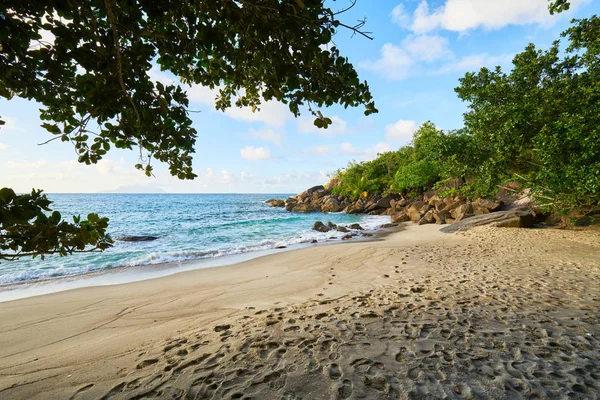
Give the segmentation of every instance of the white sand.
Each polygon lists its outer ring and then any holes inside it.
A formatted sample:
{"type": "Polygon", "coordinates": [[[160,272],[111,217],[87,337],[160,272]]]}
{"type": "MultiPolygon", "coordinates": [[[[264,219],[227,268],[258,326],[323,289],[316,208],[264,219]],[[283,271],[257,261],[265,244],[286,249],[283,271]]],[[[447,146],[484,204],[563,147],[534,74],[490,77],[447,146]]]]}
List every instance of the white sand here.
{"type": "Polygon", "coordinates": [[[263,257],[233,266],[187,272],[153,280],[112,286],[79,289],[0,304],[0,399],[168,398],[229,399],[294,399],[549,398],[600,398],[600,233],[551,230],[480,229],[460,235],[441,234],[436,225],[412,226],[381,241],[320,246],[263,257]]]}

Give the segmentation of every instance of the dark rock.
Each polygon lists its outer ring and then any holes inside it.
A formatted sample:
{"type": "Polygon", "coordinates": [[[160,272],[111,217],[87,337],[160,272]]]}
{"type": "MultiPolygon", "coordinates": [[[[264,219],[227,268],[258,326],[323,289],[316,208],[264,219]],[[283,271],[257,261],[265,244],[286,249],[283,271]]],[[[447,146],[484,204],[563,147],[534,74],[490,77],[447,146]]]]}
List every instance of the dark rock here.
{"type": "Polygon", "coordinates": [[[585,227],[590,226],[594,223],[594,219],[591,218],[593,217],[587,216],[581,216],[583,217],[578,217],[574,222],[574,226],[577,227],[585,227]]]}
{"type": "Polygon", "coordinates": [[[365,204],[363,200],[361,199],[360,199],[355,202],[347,206],[344,210],[347,214],[359,214],[364,212],[365,208],[365,204]]]}
{"type": "MultiPolygon", "coordinates": [[[[424,201],[415,201],[409,207],[409,211],[410,209],[420,212],[426,207],[429,207],[428,203],[424,201]]],[[[428,209],[423,212],[425,212],[429,209],[427,208],[428,209]]]]}
{"type": "Polygon", "coordinates": [[[374,235],[370,233],[363,233],[362,236],[365,237],[371,237],[374,235]]]}
{"type": "Polygon", "coordinates": [[[325,189],[322,185],[318,185],[311,188],[301,193],[296,196],[299,202],[305,203],[310,201],[313,197],[313,193],[314,194],[318,192],[322,193],[323,196],[327,194],[325,189]]]}
{"type": "Polygon", "coordinates": [[[339,232],[346,233],[350,231],[345,227],[343,226],[337,226],[336,230],[339,232]]]}
{"type": "Polygon", "coordinates": [[[343,235],[342,240],[348,240],[353,238],[353,235],[349,234],[344,236],[343,235]]]}
{"type": "Polygon", "coordinates": [[[356,230],[363,230],[363,229],[359,224],[355,223],[356,224],[352,224],[348,226],[348,228],[356,230]]]}
{"type": "Polygon", "coordinates": [[[475,205],[477,205],[486,209],[490,211],[490,212],[499,211],[502,207],[504,204],[502,201],[486,199],[479,198],[472,203],[475,205]]]}
{"type": "Polygon", "coordinates": [[[343,210],[345,208],[343,204],[340,203],[339,199],[333,196],[326,196],[323,201],[323,203],[321,207],[321,211],[324,212],[339,212],[343,210]]]}
{"type": "Polygon", "coordinates": [[[327,225],[328,228],[333,229],[337,229],[337,225],[333,223],[330,221],[328,221],[326,225],[327,225]]]}
{"type": "Polygon", "coordinates": [[[407,216],[410,221],[416,222],[420,220],[422,216],[422,213],[415,208],[414,208],[411,206],[409,206],[406,213],[407,216]]]}
{"type": "Polygon", "coordinates": [[[302,203],[298,204],[296,204],[292,207],[290,211],[294,212],[303,213],[309,213],[318,211],[312,206],[313,205],[302,203]]]}
{"type": "Polygon", "coordinates": [[[279,245],[281,246],[277,246],[276,249],[284,249],[288,247],[284,245],[279,245]]]}
{"type": "Polygon", "coordinates": [[[271,205],[271,207],[285,207],[285,202],[284,200],[276,199],[269,199],[271,200],[266,200],[265,203],[267,203],[271,205]]]}
{"type": "Polygon", "coordinates": [[[423,219],[427,223],[434,223],[435,221],[434,214],[433,210],[429,210],[424,214],[423,219]]]}
{"type": "Polygon", "coordinates": [[[522,191],[522,185],[516,182],[509,182],[502,185],[496,194],[496,198],[501,201],[505,204],[510,204],[514,202],[518,198],[522,191]]]}
{"type": "Polygon", "coordinates": [[[368,212],[369,215],[383,215],[386,211],[386,209],[381,208],[377,208],[373,210],[368,212]]]}
{"type": "Polygon", "coordinates": [[[384,224],[378,227],[384,229],[385,229],[397,227],[399,225],[396,223],[387,223],[389,224],[384,224]]]}
{"type": "Polygon", "coordinates": [[[472,206],[473,214],[476,215],[481,215],[490,213],[490,210],[486,207],[480,205],[476,203],[472,203],[471,206],[472,206]]]}
{"type": "Polygon", "coordinates": [[[152,236],[124,236],[118,239],[118,240],[126,242],[141,242],[157,240],[160,237],[152,236]]]}
{"type": "Polygon", "coordinates": [[[391,201],[395,200],[394,199],[393,195],[388,195],[384,197],[383,197],[376,202],[375,205],[376,208],[386,209],[391,207],[391,201]]]}
{"type": "Polygon", "coordinates": [[[426,203],[427,202],[435,197],[439,199],[439,198],[436,191],[430,191],[428,192],[427,192],[423,195],[423,199],[426,203]]]}
{"type": "Polygon", "coordinates": [[[328,226],[324,225],[321,221],[316,221],[318,222],[315,222],[312,228],[312,230],[318,231],[321,232],[328,232],[331,230],[328,226]]]}
{"type": "Polygon", "coordinates": [[[446,224],[447,222],[451,217],[449,212],[444,210],[440,211],[437,211],[439,212],[433,214],[436,224],[446,224]]]}
{"type": "Polygon", "coordinates": [[[306,193],[308,193],[310,195],[318,191],[324,191],[325,189],[323,185],[319,185],[312,187],[307,190],[306,193]]]}
{"type": "Polygon", "coordinates": [[[310,198],[313,203],[319,202],[321,199],[329,195],[331,193],[325,189],[322,190],[320,190],[313,192],[310,198]]]}
{"type": "Polygon", "coordinates": [[[442,228],[441,231],[444,232],[449,233],[467,230],[477,226],[488,225],[498,227],[512,227],[527,228],[532,226],[535,222],[535,218],[531,212],[525,211],[501,211],[472,217],[462,221],[456,222],[449,226],[442,228]]]}
{"type": "Polygon", "coordinates": [[[405,211],[400,211],[402,212],[395,213],[391,215],[391,219],[392,223],[397,223],[406,222],[411,220],[410,218],[405,211]]]}
{"type": "Polygon", "coordinates": [[[463,204],[452,210],[448,210],[446,211],[450,211],[451,216],[456,220],[460,220],[473,213],[473,209],[471,204],[463,204]]]}
{"type": "Polygon", "coordinates": [[[408,204],[407,200],[403,199],[394,199],[390,200],[390,207],[394,209],[400,209],[398,208],[404,207],[408,204]]]}
{"type": "Polygon", "coordinates": [[[298,203],[297,199],[292,197],[289,198],[285,200],[285,208],[286,210],[291,212],[293,209],[298,203]]]}
{"type": "Polygon", "coordinates": [[[562,216],[558,214],[550,214],[550,215],[546,217],[544,223],[545,221],[546,225],[553,226],[557,226],[561,224],[562,222],[562,216]]]}
{"type": "Polygon", "coordinates": [[[438,198],[436,199],[431,199],[428,203],[429,205],[433,207],[438,211],[443,209],[446,207],[446,203],[442,200],[438,198]]]}
{"type": "MultiPolygon", "coordinates": [[[[438,209],[440,210],[444,210],[450,212],[461,206],[465,204],[465,201],[461,199],[455,200],[454,198],[448,197],[443,200],[446,205],[445,207],[438,209]]],[[[441,204],[440,207],[442,207],[441,204]]]]}
{"type": "Polygon", "coordinates": [[[314,239],[309,243],[314,244],[319,242],[315,239],[314,239]]]}

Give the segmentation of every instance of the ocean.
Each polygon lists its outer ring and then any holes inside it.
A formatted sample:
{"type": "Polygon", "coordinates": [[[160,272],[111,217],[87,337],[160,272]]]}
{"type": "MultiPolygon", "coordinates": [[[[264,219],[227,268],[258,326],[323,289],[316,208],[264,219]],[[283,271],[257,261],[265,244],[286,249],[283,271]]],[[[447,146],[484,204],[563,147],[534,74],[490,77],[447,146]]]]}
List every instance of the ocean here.
{"type": "Polygon", "coordinates": [[[49,194],[48,198],[53,201],[52,208],[68,219],[73,215],[87,216],[90,211],[109,218],[109,233],[115,241],[114,247],[100,253],[87,253],[75,254],[64,257],[46,256],[44,260],[27,258],[0,263],[0,285],[31,282],[61,277],[82,275],[88,273],[123,269],[129,267],[150,266],[207,259],[254,252],[262,254],[266,250],[308,243],[315,239],[320,242],[340,240],[344,234],[337,232],[322,233],[310,230],[317,219],[343,225],[358,223],[368,231],[390,221],[388,216],[349,215],[342,213],[315,213],[305,214],[291,213],[282,208],[273,208],[263,201],[272,198],[286,198],[291,194],[49,194]],[[158,236],[157,240],[146,242],[128,242],[118,241],[121,236],[145,235],[158,236]]]}

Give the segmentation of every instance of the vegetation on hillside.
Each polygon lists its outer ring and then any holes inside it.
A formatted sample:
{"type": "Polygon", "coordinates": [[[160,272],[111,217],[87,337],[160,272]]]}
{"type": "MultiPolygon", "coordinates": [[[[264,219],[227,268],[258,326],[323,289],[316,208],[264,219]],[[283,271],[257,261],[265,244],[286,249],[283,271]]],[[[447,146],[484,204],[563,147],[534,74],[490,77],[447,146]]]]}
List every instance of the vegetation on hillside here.
{"type": "Polygon", "coordinates": [[[464,128],[456,131],[444,132],[428,121],[417,130],[411,144],[396,151],[382,154],[373,161],[351,164],[346,170],[337,172],[332,179],[333,192],[353,198],[388,192],[414,195],[443,184],[445,179],[460,178],[467,184],[460,190],[469,197],[492,196],[504,182],[516,181],[531,189],[538,202],[556,210],[600,205],[600,19],[595,15],[589,18],[573,21],[572,27],[561,35],[568,40],[568,46],[561,52],[560,41],[556,41],[549,50],[540,50],[531,45],[514,57],[512,70],[506,74],[499,66],[493,70],[482,68],[478,73],[466,73],[455,90],[460,98],[468,103],[468,110],[464,116],[464,128]]]}

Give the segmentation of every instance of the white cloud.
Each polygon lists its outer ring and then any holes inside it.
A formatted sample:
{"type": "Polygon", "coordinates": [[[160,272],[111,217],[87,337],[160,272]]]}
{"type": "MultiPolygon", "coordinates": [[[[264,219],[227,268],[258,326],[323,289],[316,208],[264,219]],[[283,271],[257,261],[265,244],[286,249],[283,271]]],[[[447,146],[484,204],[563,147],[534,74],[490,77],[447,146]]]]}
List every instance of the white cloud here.
{"type": "Polygon", "coordinates": [[[380,50],[381,58],[374,61],[368,61],[361,63],[361,66],[378,73],[389,79],[396,80],[406,79],[421,63],[426,64],[432,63],[441,59],[454,57],[449,47],[449,42],[447,38],[436,35],[425,35],[419,36],[409,35],[403,41],[401,45],[397,46],[391,43],[385,43],[380,50]]]}
{"type": "Polygon", "coordinates": [[[214,106],[218,92],[218,88],[212,89],[211,88],[198,85],[194,85],[192,86],[187,86],[187,92],[189,100],[192,102],[200,103],[212,106],[214,106]]]}
{"type": "MultiPolygon", "coordinates": [[[[427,1],[422,0],[412,15],[412,23],[407,23],[407,19],[411,19],[403,9],[399,9],[397,13],[392,12],[391,17],[392,21],[417,33],[426,33],[440,28],[451,31],[460,32],[481,28],[489,30],[499,29],[508,25],[524,25],[528,24],[551,25],[557,20],[557,16],[551,16],[548,10],[548,0],[446,0],[444,4],[432,10],[427,1]]],[[[573,9],[591,0],[572,0],[573,9]]]]}
{"type": "Polygon", "coordinates": [[[246,173],[248,172],[242,171],[240,175],[240,180],[243,181],[251,181],[253,179],[253,175],[246,173]]]}
{"type": "Polygon", "coordinates": [[[417,123],[412,120],[398,120],[396,123],[387,125],[385,129],[386,140],[391,140],[403,143],[408,143],[412,138],[414,133],[417,129],[417,123]]]}
{"type": "Polygon", "coordinates": [[[326,129],[319,128],[314,125],[314,118],[303,118],[298,120],[298,131],[302,133],[315,133],[326,136],[327,135],[337,135],[346,133],[347,122],[341,118],[337,116],[332,116],[328,118],[331,118],[332,124],[326,129]]]}
{"type": "Polygon", "coordinates": [[[98,164],[86,165],[73,160],[54,162],[49,162],[45,160],[31,161],[8,161],[5,166],[11,170],[3,184],[21,192],[26,192],[34,188],[39,188],[51,193],[88,192],[94,192],[110,190],[120,187],[144,186],[149,187],[156,183],[155,179],[146,177],[142,172],[136,170],[133,165],[121,158],[116,160],[115,159],[103,158],[98,164]]]}
{"type": "Polygon", "coordinates": [[[266,160],[271,158],[271,154],[269,148],[263,147],[259,147],[247,146],[240,150],[241,157],[247,160],[253,161],[262,160],[266,160]]]}
{"type": "Polygon", "coordinates": [[[341,152],[346,155],[351,155],[356,159],[360,161],[368,161],[372,160],[376,158],[378,154],[390,151],[392,150],[392,146],[390,144],[383,142],[378,143],[370,147],[361,149],[357,148],[349,142],[345,142],[340,144],[339,148],[341,152]]]}
{"type": "Polygon", "coordinates": [[[256,137],[262,140],[276,144],[277,146],[281,146],[281,141],[282,139],[280,134],[274,130],[270,128],[265,128],[267,129],[262,129],[258,130],[252,129],[249,130],[249,134],[254,137],[256,137]]]}
{"type": "Polygon", "coordinates": [[[8,146],[5,144],[0,143],[0,152],[3,152],[7,150],[8,146]]]}
{"type": "Polygon", "coordinates": [[[390,16],[393,22],[406,29],[410,24],[410,14],[407,12],[402,2],[395,7],[390,14],[390,16]]]}
{"type": "Polygon", "coordinates": [[[384,142],[380,142],[366,149],[359,157],[360,161],[369,161],[375,159],[379,154],[391,151],[392,149],[390,144],[384,142]]]}
{"type": "Polygon", "coordinates": [[[331,150],[331,146],[330,146],[324,145],[326,146],[314,146],[312,150],[312,153],[316,155],[323,156],[329,154],[331,150]]]}
{"type": "Polygon", "coordinates": [[[396,46],[391,43],[385,43],[380,50],[381,58],[375,61],[366,61],[359,64],[363,67],[378,73],[392,80],[399,80],[407,78],[414,63],[414,62],[405,50],[398,46],[396,46]]]}
{"type": "Polygon", "coordinates": [[[32,170],[39,169],[46,167],[48,163],[44,160],[40,160],[35,162],[25,161],[19,162],[11,161],[7,162],[7,167],[11,169],[21,169],[25,170],[28,169],[32,170]]]}
{"type": "Polygon", "coordinates": [[[512,54],[504,54],[497,56],[493,56],[486,53],[482,53],[463,57],[458,60],[451,62],[441,67],[438,72],[442,74],[447,73],[459,72],[476,71],[484,67],[492,68],[498,65],[503,66],[509,65],[514,57],[512,54]]]}
{"type": "MultiPolygon", "coordinates": [[[[262,122],[268,126],[273,127],[280,127],[284,125],[286,121],[294,117],[285,104],[275,101],[267,101],[261,104],[254,113],[251,107],[244,107],[240,108],[235,106],[235,99],[232,99],[232,107],[225,110],[225,114],[233,119],[248,122],[262,122]]],[[[187,92],[190,102],[206,105],[214,109],[216,99],[219,93],[220,87],[211,88],[199,85],[181,85],[187,92]]],[[[153,67],[149,73],[150,77],[155,80],[167,85],[172,84],[179,84],[178,78],[171,74],[159,70],[158,67],[153,67]]]]}
{"type": "Polygon", "coordinates": [[[510,54],[492,55],[485,53],[469,55],[458,58],[449,48],[449,42],[447,38],[436,35],[423,35],[419,36],[408,35],[399,46],[389,43],[384,44],[381,50],[381,58],[375,61],[368,61],[361,63],[361,66],[376,72],[390,80],[402,80],[418,73],[422,75],[435,75],[479,70],[480,67],[509,66],[514,56],[510,54]]]}
{"type": "Polygon", "coordinates": [[[384,142],[380,142],[373,146],[372,149],[374,151],[378,154],[388,152],[392,150],[392,148],[390,144],[384,142]]]}
{"type": "Polygon", "coordinates": [[[424,35],[420,36],[407,36],[402,43],[404,48],[413,60],[417,61],[430,63],[447,57],[451,57],[453,53],[449,50],[449,40],[444,37],[436,35],[424,35]]]}
{"type": "Polygon", "coordinates": [[[341,143],[339,147],[341,152],[344,154],[349,155],[354,155],[358,153],[358,151],[351,143],[345,142],[343,143],[341,143]]]}
{"type": "Polygon", "coordinates": [[[251,107],[245,107],[239,108],[234,105],[225,111],[225,114],[233,119],[240,120],[247,122],[261,122],[268,126],[275,127],[282,127],[286,121],[294,117],[285,104],[273,101],[268,101],[261,104],[257,110],[253,112],[251,107]]]}
{"type": "Polygon", "coordinates": [[[4,125],[0,125],[0,133],[7,132],[24,132],[24,129],[18,125],[16,119],[11,117],[2,115],[0,119],[4,121],[5,123],[4,125]]]}
{"type": "Polygon", "coordinates": [[[205,175],[207,178],[211,178],[212,177],[214,173],[212,168],[207,168],[206,171],[205,175]]]}
{"type": "Polygon", "coordinates": [[[233,179],[233,175],[227,170],[223,169],[222,171],[221,169],[221,181],[224,183],[231,183],[233,179]]]}

